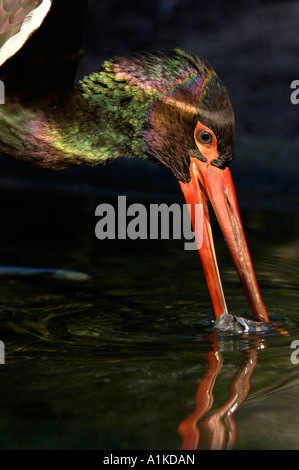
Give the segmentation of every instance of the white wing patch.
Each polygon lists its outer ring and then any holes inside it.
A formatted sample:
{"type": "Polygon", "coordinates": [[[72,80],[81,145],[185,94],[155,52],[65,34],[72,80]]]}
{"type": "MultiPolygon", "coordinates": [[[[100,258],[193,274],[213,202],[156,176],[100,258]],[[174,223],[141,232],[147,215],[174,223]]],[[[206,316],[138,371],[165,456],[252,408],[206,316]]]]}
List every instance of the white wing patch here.
{"type": "Polygon", "coordinates": [[[51,0],[43,0],[39,6],[33,10],[28,13],[23,22],[18,32],[13,36],[8,39],[4,44],[0,50],[0,66],[8,59],[14,55],[25,43],[32,33],[40,26],[50,9],[51,5],[51,0]]]}

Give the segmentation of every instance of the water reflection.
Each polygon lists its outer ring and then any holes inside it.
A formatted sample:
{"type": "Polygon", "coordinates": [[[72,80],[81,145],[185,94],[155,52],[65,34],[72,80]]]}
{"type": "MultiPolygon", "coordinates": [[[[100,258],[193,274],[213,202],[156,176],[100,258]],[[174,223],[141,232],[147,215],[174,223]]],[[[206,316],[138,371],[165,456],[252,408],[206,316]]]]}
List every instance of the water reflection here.
{"type": "MultiPolygon", "coordinates": [[[[298,449],[299,429],[299,368],[290,362],[290,344],[299,338],[298,279],[298,217],[286,214],[280,216],[281,231],[277,230],[277,215],[248,214],[245,220],[254,234],[250,242],[263,295],[271,315],[281,319],[290,336],[278,334],[278,330],[236,337],[214,332],[208,320],[210,305],[197,253],[185,253],[180,244],[163,241],[146,245],[138,241],[113,244],[97,244],[93,237],[95,203],[90,203],[91,222],[87,224],[67,206],[57,221],[57,207],[61,208],[61,201],[54,200],[51,222],[45,225],[26,217],[27,238],[20,237],[17,225],[14,230],[2,231],[1,263],[48,267],[42,270],[1,270],[0,308],[1,326],[0,339],[6,343],[6,365],[1,367],[0,396],[1,404],[0,449],[19,449],[60,448],[69,449],[229,449],[298,449]],[[64,267],[66,271],[56,270],[52,267],[64,267]],[[192,400],[196,390],[196,406],[192,400]]],[[[219,262],[224,277],[225,291],[231,313],[251,318],[242,290],[225,248],[222,252],[220,243],[219,262]]],[[[8,227],[12,213],[27,212],[17,197],[15,210],[10,208],[2,226],[8,227]]],[[[26,207],[35,203],[27,200],[26,207]]]]}
{"type": "Polygon", "coordinates": [[[209,450],[215,450],[234,449],[237,443],[238,429],[234,414],[247,398],[251,387],[251,378],[258,362],[258,351],[265,348],[266,344],[264,339],[256,338],[252,338],[248,339],[247,349],[243,350],[243,360],[241,365],[229,386],[229,397],[218,409],[210,414],[205,418],[211,409],[214,401],[213,394],[213,390],[215,382],[221,371],[223,364],[223,358],[221,344],[214,332],[209,338],[211,342],[211,350],[207,352],[208,369],[204,376],[200,382],[195,397],[196,405],[194,411],[183,421],[179,425],[178,430],[183,439],[180,450],[194,450],[202,448],[209,450]]]}

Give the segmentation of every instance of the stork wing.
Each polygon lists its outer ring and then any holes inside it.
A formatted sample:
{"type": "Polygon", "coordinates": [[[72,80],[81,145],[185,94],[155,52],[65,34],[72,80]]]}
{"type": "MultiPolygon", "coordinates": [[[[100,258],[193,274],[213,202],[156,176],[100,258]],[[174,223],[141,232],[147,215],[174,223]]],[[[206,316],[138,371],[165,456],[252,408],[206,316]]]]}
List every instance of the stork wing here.
{"type": "Polygon", "coordinates": [[[84,27],[84,22],[89,0],[0,0],[0,78],[10,90],[15,91],[20,88],[20,76],[22,83],[22,90],[33,90],[33,83],[36,92],[56,88],[60,88],[73,85],[76,69],[81,56],[81,46],[84,27]]]}
{"type": "Polygon", "coordinates": [[[0,0],[0,66],[9,58],[15,54],[24,44],[30,36],[41,24],[48,13],[51,6],[51,0],[0,0]]]}

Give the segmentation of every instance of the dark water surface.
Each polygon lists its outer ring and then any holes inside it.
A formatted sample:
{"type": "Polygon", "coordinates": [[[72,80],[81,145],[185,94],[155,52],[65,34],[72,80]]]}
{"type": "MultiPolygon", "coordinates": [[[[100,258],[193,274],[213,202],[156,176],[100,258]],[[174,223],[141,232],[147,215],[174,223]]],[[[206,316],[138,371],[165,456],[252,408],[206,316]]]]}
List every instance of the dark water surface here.
{"type": "MultiPolygon", "coordinates": [[[[87,274],[74,279],[67,273],[12,273],[2,272],[0,290],[1,339],[6,346],[6,364],[0,366],[0,449],[169,449],[192,448],[299,449],[299,365],[291,363],[291,342],[299,339],[299,236],[298,213],[287,212],[242,211],[245,228],[264,299],[270,314],[283,328],[258,335],[233,337],[215,332],[211,323],[212,311],[197,252],[184,251],[182,241],[98,241],[94,235],[94,209],[101,199],[84,196],[38,195],[26,192],[2,196],[1,264],[8,265],[64,269],[87,274]]],[[[226,297],[230,312],[250,318],[248,306],[220,233],[215,229],[217,253],[226,297]]]]}

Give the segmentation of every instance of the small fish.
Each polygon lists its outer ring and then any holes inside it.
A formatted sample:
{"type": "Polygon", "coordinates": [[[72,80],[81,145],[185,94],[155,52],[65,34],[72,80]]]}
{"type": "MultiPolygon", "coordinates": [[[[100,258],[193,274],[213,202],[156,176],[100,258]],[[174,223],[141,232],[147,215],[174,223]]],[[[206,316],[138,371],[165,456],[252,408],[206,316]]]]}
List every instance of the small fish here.
{"type": "Polygon", "coordinates": [[[245,333],[259,332],[268,330],[270,328],[269,324],[261,322],[257,322],[240,317],[225,313],[219,315],[216,320],[214,325],[217,330],[225,331],[238,334],[245,333]]]}

